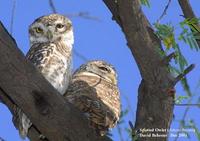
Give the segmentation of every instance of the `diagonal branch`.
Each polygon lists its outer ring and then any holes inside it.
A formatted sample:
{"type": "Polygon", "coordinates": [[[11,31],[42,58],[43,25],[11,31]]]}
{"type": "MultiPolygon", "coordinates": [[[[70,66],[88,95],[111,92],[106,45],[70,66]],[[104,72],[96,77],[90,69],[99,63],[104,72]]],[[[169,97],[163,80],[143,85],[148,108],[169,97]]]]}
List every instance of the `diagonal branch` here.
{"type": "Polygon", "coordinates": [[[164,10],[160,17],[158,18],[157,23],[159,23],[162,18],[167,14],[167,11],[172,0],[168,0],[168,2],[164,9],[164,10]]]}
{"type": "MultiPolygon", "coordinates": [[[[9,96],[7,95],[6,94],[3,90],[3,89],[0,88],[0,100],[4,100],[2,102],[6,105],[12,114],[14,115],[15,107],[16,105],[15,104],[9,96]]],[[[33,126],[29,129],[28,136],[31,141],[43,141],[38,138],[40,134],[37,129],[33,126]]],[[[15,122],[13,120],[13,122],[15,126],[15,122]]]]}
{"type": "Polygon", "coordinates": [[[53,0],[49,0],[49,5],[53,13],[57,13],[57,11],[54,5],[53,0]]]}
{"type": "MultiPolygon", "coordinates": [[[[196,19],[197,18],[194,12],[193,11],[191,6],[188,0],[178,0],[180,6],[183,12],[185,18],[190,19],[195,18],[196,19]]],[[[200,49],[200,39],[196,39],[196,41],[200,49]]],[[[197,29],[200,29],[200,24],[194,25],[199,28],[197,29]]],[[[196,35],[199,36],[200,36],[200,32],[196,35]]],[[[191,31],[193,32],[192,28],[191,31]]]]}
{"type": "Polygon", "coordinates": [[[6,141],[4,139],[0,137],[0,141],[6,141]]]}
{"type": "MultiPolygon", "coordinates": [[[[95,140],[100,141],[104,141],[111,140],[106,137],[98,137],[92,129],[88,127],[88,122],[80,112],[76,110],[73,106],[66,102],[64,99],[45,79],[35,68],[30,62],[26,61],[22,52],[18,49],[14,40],[8,33],[3,26],[0,22],[0,97],[2,102],[8,106],[12,114],[13,112],[14,104],[21,108],[23,112],[27,115],[34,125],[35,129],[36,132],[36,129],[51,141],[59,140],[62,141],[93,141],[95,140]]],[[[38,140],[38,138],[35,139],[31,138],[32,141],[38,140]]]]}
{"type": "Polygon", "coordinates": [[[13,0],[13,4],[12,8],[11,17],[10,29],[10,33],[12,36],[13,32],[13,27],[15,14],[16,4],[16,0],[13,0]]]}
{"type": "MultiPolygon", "coordinates": [[[[92,16],[87,12],[79,12],[77,13],[70,13],[66,14],[66,16],[71,18],[74,17],[80,17],[85,19],[92,20],[100,22],[101,21],[98,17],[94,16],[92,16]]],[[[57,11],[54,3],[53,0],[49,0],[49,4],[50,8],[53,13],[57,13],[57,11]]]]}
{"type": "Polygon", "coordinates": [[[193,70],[195,66],[196,65],[192,64],[186,68],[183,73],[179,74],[174,80],[174,84],[175,84],[185,77],[185,76],[193,70]]]}

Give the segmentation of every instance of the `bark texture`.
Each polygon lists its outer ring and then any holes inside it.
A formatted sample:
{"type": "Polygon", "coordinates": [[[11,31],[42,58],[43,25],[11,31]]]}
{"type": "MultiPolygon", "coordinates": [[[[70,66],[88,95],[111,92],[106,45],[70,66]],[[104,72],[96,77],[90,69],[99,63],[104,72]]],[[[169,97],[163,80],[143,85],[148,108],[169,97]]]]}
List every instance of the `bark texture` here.
{"type": "Polygon", "coordinates": [[[51,141],[109,141],[110,139],[106,137],[102,137],[96,136],[95,132],[88,126],[88,122],[80,112],[71,105],[64,100],[64,99],[45,79],[35,68],[31,63],[27,61],[22,53],[18,48],[14,40],[8,33],[0,22],[0,98],[3,103],[6,104],[10,111],[13,113],[16,105],[22,109],[24,113],[28,116],[34,125],[31,129],[29,133],[29,137],[31,141],[39,141],[38,135],[41,133],[51,141]]]}
{"type": "Polygon", "coordinates": [[[112,13],[113,17],[112,19],[118,23],[122,30],[124,34],[127,41],[127,44],[132,53],[132,54],[136,61],[140,71],[142,79],[138,92],[138,102],[137,107],[135,127],[134,126],[133,136],[138,136],[139,141],[167,141],[167,132],[155,131],[146,131],[142,132],[142,129],[162,129],[166,130],[170,128],[170,126],[172,119],[174,105],[173,102],[173,95],[170,95],[169,92],[174,86],[179,79],[173,78],[168,70],[168,63],[173,55],[170,55],[165,57],[161,57],[157,51],[157,48],[161,48],[161,42],[154,33],[152,28],[142,11],[138,0],[103,0],[106,5],[112,13]],[[164,137],[142,137],[141,134],[145,135],[149,134],[153,135],[160,134],[164,135],[164,137]]]}

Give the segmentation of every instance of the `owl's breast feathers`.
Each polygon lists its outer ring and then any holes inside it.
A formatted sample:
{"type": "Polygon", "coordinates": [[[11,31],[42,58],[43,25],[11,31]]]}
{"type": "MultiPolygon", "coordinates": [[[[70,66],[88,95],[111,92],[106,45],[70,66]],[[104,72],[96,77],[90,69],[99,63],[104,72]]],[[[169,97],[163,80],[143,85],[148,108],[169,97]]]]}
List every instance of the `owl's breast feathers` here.
{"type": "Polygon", "coordinates": [[[78,76],[74,76],[65,95],[64,95],[66,99],[81,111],[84,112],[89,119],[89,120],[93,122],[91,123],[94,128],[102,135],[103,135],[107,132],[108,128],[113,128],[116,124],[119,119],[120,115],[120,100],[118,87],[105,80],[100,77],[94,76],[80,75],[76,75],[78,76]]]}
{"type": "Polygon", "coordinates": [[[69,80],[71,76],[71,47],[67,47],[63,42],[57,42],[53,43],[49,43],[33,44],[26,56],[26,59],[31,61],[32,63],[42,74],[54,87],[56,89],[62,94],[65,92],[68,86],[69,80]]]}

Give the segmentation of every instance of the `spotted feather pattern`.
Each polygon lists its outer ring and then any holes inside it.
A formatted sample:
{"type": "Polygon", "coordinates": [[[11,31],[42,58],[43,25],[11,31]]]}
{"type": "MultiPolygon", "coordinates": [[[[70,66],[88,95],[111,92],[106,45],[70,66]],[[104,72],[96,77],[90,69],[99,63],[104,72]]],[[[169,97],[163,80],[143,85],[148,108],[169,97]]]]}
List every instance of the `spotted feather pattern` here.
{"type": "Polygon", "coordinates": [[[109,128],[113,128],[116,124],[119,119],[120,113],[120,104],[119,91],[117,86],[96,75],[92,76],[85,75],[81,72],[80,74],[73,76],[72,80],[64,97],[71,103],[86,115],[90,122],[91,127],[93,127],[97,132],[97,133],[101,135],[105,135],[109,128]]]}
{"type": "MultiPolygon", "coordinates": [[[[71,77],[71,63],[72,65],[71,59],[71,54],[73,46],[74,40],[72,22],[66,17],[62,15],[58,14],[51,14],[47,15],[37,18],[29,27],[29,31],[30,49],[26,55],[26,59],[30,61],[36,68],[46,79],[59,93],[63,95],[67,88],[71,77]]],[[[29,118],[21,109],[16,106],[16,110],[13,119],[17,128],[19,129],[20,136],[24,139],[27,136],[29,128],[31,127],[32,123],[29,118]]]]}
{"type": "Polygon", "coordinates": [[[54,87],[56,89],[62,94],[65,92],[68,86],[71,75],[71,49],[61,42],[54,42],[56,43],[52,43],[34,44],[31,48],[27,54],[26,58],[32,62],[32,63],[43,75],[54,87]]]}

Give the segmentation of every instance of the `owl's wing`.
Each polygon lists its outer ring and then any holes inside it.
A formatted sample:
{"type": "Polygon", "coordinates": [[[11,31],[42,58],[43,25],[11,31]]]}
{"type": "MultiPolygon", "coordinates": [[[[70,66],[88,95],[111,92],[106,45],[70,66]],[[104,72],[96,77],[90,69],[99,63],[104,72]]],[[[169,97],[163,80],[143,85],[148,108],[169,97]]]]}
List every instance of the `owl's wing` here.
{"type": "Polygon", "coordinates": [[[66,47],[63,42],[56,42],[54,43],[49,43],[33,44],[26,56],[26,59],[30,61],[48,81],[60,94],[64,94],[68,86],[71,75],[71,52],[66,49],[66,47]]]}
{"type": "Polygon", "coordinates": [[[91,122],[91,126],[95,128],[97,132],[103,135],[107,132],[108,128],[112,128],[117,124],[115,123],[119,120],[120,110],[119,92],[116,86],[114,86],[104,80],[98,79],[94,77],[90,76],[83,76],[81,77],[73,78],[73,79],[68,89],[66,94],[64,95],[66,99],[86,115],[91,122]]]}
{"type": "Polygon", "coordinates": [[[49,63],[50,57],[50,55],[53,54],[53,50],[54,52],[52,45],[48,44],[44,44],[45,43],[41,44],[36,44],[32,45],[32,46],[28,52],[26,56],[26,59],[31,61],[33,65],[37,67],[40,71],[42,68],[43,66],[44,68],[45,63],[46,65],[48,61],[49,63]]]}
{"type": "Polygon", "coordinates": [[[32,124],[28,117],[23,113],[21,109],[16,106],[14,108],[14,115],[12,121],[13,119],[13,122],[18,129],[19,131],[20,137],[23,139],[25,139],[28,133],[28,131],[32,124]]]}

